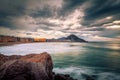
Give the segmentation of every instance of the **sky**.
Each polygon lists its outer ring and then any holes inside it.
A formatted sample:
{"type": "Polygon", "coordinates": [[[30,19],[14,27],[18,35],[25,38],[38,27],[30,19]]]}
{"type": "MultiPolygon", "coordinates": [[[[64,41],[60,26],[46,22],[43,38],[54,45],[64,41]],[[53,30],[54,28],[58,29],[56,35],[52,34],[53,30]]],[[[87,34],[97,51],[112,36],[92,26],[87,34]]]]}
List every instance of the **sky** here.
{"type": "Polygon", "coordinates": [[[71,34],[74,34],[81,38],[82,38],[88,41],[120,41],[120,0],[0,0],[0,35],[5,35],[23,37],[42,38],[49,38],[47,39],[54,38],[58,38],[67,36],[71,34]]]}

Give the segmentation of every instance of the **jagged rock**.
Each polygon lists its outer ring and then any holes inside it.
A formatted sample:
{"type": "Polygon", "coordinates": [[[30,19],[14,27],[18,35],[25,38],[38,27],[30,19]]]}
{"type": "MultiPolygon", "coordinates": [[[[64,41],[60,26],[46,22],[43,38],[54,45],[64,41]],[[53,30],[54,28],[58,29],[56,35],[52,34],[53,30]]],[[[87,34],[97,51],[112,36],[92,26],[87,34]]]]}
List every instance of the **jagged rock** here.
{"type": "Polygon", "coordinates": [[[95,80],[93,77],[86,74],[82,74],[83,77],[87,79],[85,80],[95,80]]]}
{"type": "Polygon", "coordinates": [[[72,77],[69,76],[71,75],[65,74],[66,75],[62,74],[55,74],[54,76],[54,80],[75,80],[77,79],[73,79],[72,77]]]}
{"type": "Polygon", "coordinates": [[[40,53],[42,54],[37,55],[39,54],[34,55],[31,57],[26,56],[22,57],[18,60],[13,60],[5,62],[1,67],[0,65],[0,80],[52,80],[53,78],[52,72],[53,66],[52,60],[50,55],[46,53],[40,53]]]}

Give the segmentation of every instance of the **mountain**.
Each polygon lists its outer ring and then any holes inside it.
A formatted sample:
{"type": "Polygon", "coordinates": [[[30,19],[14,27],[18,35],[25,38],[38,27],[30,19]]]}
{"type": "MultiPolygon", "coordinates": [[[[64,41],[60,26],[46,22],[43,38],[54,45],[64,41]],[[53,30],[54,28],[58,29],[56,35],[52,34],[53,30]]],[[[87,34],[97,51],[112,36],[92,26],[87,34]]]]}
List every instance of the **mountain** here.
{"type": "Polygon", "coordinates": [[[64,41],[77,42],[88,42],[86,41],[85,40],[80,38],[73,34],[70,35],[66,37],[64,37],[57,39],[60,41],[64,41]]]}

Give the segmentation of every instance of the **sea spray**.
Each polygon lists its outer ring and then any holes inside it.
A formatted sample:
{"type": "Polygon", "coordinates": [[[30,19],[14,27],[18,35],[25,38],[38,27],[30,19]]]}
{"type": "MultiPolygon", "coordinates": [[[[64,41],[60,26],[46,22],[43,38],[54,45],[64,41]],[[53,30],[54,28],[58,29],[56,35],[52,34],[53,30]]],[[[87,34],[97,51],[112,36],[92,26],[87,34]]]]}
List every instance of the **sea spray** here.
{"type": "Polygon", "coordinates": [[[97,73],[94,71],[90,69],[86,68],[87,69],[83,68],[73,67],[62,68],[56,67],[58,68],[54,68],[53,71],[56,73],[65,74],[69,74],[73,77],[78,79],[79,80],[86,80],[86,77],[84,76],[88,76],[95,79],[96,80],[120,80],[120,74],[113,73],[109,72],[97,72],[97,73]]]}

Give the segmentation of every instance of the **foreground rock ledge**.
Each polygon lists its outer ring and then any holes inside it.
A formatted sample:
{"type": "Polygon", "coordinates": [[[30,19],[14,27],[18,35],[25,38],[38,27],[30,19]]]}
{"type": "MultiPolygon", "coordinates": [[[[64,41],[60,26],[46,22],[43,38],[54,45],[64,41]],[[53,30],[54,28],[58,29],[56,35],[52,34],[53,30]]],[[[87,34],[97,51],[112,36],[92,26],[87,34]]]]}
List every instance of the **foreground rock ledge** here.
{"type": "Polygon", "coordinates": [[[56,73],[52,72],[53,66],[52,58],[51,57],[48,53],[44,52],[45,53],[37,54],[31,54],[23,56],[14,55],[12,56],[7,56],[0,54],[0,80],[76,80],[74,79],[68,75],[58,74],[54,74],[56,73]]]}

